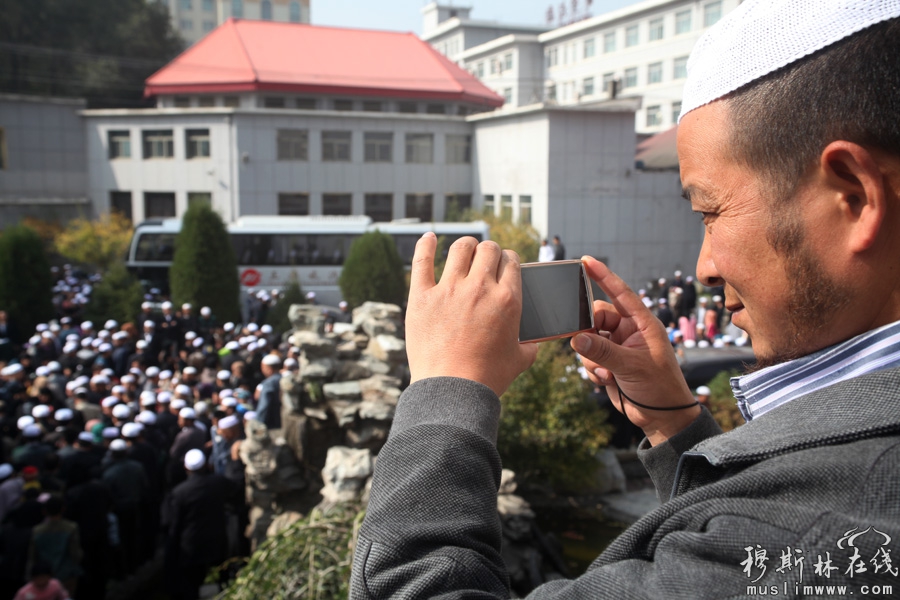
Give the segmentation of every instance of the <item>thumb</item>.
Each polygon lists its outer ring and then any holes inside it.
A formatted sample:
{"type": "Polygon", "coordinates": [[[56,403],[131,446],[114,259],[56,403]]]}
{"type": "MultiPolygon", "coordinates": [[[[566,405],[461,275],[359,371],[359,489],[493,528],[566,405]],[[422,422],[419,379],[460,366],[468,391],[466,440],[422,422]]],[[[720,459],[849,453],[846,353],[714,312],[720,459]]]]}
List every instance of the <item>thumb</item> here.
{"type": "Polygon", "coordinates": [[[571,347],[583,357],[614,372],[620,371],[626,363],[625,350],[620,346],[612,342],[606,337],[600,335],[588,333],[580,333],[571,340],[571,347]]]}

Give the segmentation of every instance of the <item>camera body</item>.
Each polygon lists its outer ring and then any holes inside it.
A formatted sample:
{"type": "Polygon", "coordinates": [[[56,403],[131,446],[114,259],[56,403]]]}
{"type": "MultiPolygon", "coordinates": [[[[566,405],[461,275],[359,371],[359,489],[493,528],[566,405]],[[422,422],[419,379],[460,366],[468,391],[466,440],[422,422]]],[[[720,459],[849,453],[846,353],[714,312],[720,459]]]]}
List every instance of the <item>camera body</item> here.
{"type": "Polygon", "coordinates": [[[522,343],[543,341],[573,336],[577,333],[594,330],[592,286],[581,260],[568,260],[539,263],[526,263],[521,266],[522,286],[522,313],[518,341],[522,343]]]}

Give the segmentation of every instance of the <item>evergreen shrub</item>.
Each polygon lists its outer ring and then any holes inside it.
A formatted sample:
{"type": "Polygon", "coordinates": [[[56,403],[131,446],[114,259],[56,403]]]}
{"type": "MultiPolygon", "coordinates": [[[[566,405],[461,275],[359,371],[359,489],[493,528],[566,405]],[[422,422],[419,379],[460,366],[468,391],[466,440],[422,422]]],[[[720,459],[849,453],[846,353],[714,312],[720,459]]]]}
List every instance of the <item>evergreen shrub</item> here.
{"type": "Polygon", "coordinates": [[[407,291],[404,266],[391,236],[377,231],[365,233],[353,242],[342,270],[339,283],[344,300],[352,307],[356,307],[367,301],[380,302],[402,305],[406,299],[407,291]]]}
{"type": "Polygon", "coordinates": [[[14,341],[18,343],[24,342],[38,324],[50,320],[54,315],[54,308],[52,302],[52,292],[53,282],[50,270],[50,265],[42,240],[34,230],[26,226],[18,225],[5,229],[0,235],[0,310],[6,310],[9,318],[19,336],[14,341]]]}
{"type": "Polygon", "coordinates": [[[88,304],[85,308],[84,318],[100,324],[108,319],[114,319],[120,323],[135,322],[138,316],[143,298],[143,292],[141,284],[134,276],[130,274],[124,264],[120,262],[113,265],[103,276],[102,280],[94,287],[88,304]]]}

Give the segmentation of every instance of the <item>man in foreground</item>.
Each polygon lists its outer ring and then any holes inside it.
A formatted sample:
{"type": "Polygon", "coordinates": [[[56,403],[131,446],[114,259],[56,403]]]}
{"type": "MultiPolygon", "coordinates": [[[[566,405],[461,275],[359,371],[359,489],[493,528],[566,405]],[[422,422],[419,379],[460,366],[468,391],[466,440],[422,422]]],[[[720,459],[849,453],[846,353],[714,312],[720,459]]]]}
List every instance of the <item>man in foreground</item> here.
{"type": "MultiPolygon", "coordinates": [[[[746,425],[724,434],[686,386],[661,323],[617,276],[595,259],[583,258],[587,271],[612,301],[594,303],[596,325],[605,335],[581,334],[571,340],[593,378],[647,435],[638,450],[664,504],[621,535],[578,580],[550,582],[533,592],[539,598],[718,598],[763,595],[828,597],[890,592],[900,587],[892,552],[900,536],[900,156],[900,1],[748,0],[700,39],[690,61],[678,142],[682,182],[686,196],[707,227],[696,271],[703,285],[725,287],[725,301],[735,324],[749,333],[761,370],[732,382],[746,425]]],[[[461,239],[451,247],[440,284],[434,282],[435,237],[428,233],[417,244],[407,316],[407,342],[412,382],[399,402],[390,438],[380,453],[366,518],[355,554],[351,594],[353,598],[509,597],[496,506],[501,463],[495,447],[500,408],[498,397],[535,358],[535,347],[516,343],[521,303],[518,256],[489,242],[461,239]]]]}

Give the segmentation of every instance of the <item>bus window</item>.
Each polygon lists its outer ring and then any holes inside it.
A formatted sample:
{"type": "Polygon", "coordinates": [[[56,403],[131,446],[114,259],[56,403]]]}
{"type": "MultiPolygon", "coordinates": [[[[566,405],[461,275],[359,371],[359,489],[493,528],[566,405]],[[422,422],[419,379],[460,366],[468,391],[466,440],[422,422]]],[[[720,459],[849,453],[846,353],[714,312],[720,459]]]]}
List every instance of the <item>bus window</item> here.
{"type": "Polygon", "coordinates": [[[176,233],[140,233],[138,240],[134,258],[135,262],[171,262],[174,255],[174,244],[176,233]]]}
{"type": "Polygon", "coordinates": [[[406,266],[411,266],[416,244],[422,235],[416,234],[396,234],[392,236],[395,242],[396,247],[401,259],[406,266]]]}

